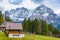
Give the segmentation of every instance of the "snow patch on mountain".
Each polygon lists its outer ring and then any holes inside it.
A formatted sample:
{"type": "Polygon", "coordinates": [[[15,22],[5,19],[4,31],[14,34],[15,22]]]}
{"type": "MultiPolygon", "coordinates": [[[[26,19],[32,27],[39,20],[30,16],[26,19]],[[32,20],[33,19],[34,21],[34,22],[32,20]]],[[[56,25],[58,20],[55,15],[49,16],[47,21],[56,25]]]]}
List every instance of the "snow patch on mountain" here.
{"type": "Polygon", "coordinates": [[[60,25],[60,16],[57,15],[57,13],[56,15],[52,9],[44,5],[41,5],[36,8],[32,10],[25,8],[24,7],[20,8],[13,9],[9,11],[5,11],[4,15],[8,17],[9,16],[13,21],[18,22],[23,22],[24,18],[28,19],[29,18],[32,20],[36,19],[35,18],[39,20],[42,19],[46,21],[47,23],[51,23],[55,26],[58,27],[56,26],[60,25]],[[57,20],[58,20],[58,21],[57,22],[57,20]]]}

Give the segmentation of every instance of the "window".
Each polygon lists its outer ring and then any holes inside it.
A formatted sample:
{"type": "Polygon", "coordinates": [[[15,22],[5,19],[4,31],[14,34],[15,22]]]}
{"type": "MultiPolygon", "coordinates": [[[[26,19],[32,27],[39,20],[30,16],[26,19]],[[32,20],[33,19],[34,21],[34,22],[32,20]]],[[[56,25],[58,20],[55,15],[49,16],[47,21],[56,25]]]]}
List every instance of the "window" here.
{"type": "Polygon", "coordinates": [[[18,34],[14,34],[16,35],[12,35],[15,36],[20,36],[18,34]]]}

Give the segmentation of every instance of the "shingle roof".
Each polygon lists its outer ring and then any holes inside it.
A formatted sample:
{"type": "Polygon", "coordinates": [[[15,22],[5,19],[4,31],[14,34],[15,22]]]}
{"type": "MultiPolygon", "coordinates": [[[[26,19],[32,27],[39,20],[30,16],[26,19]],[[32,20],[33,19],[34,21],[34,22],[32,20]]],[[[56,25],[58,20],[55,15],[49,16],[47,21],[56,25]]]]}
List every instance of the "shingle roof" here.
{"type": "Polygon", "coordinates": [[[2,24],[1,26],[0,24],[0,27],[4,27],[6,26],[2,24]]]}
{"type": "Polygon", "coordinates": [[[23,28],[22,29],[22,24],[20,23],[13,23],[7,22],[6,25],[6,29],[11,30],[9,29],[14,30],[22,30],[23,28]]]}

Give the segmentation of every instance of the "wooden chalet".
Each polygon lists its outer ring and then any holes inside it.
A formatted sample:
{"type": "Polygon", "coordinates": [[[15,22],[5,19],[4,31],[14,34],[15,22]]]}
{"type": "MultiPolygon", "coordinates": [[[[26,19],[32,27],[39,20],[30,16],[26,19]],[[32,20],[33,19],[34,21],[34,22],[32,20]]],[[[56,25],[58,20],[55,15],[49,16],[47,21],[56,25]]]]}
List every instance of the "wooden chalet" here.
{"type": "Polygon", "coordinates": [[[0,32],[4,32],[5,28],[5,25],[1,24],[3,25],[0,25],[0,32]]]}
{"type": "Polygon", "coordinates": [[[22,25],[21,23],[12,23],[8,22],[7,24],[6,22],[6,33],[7,33],[9,38],[20,38],[24,37],[24,35],[22,25]]]}

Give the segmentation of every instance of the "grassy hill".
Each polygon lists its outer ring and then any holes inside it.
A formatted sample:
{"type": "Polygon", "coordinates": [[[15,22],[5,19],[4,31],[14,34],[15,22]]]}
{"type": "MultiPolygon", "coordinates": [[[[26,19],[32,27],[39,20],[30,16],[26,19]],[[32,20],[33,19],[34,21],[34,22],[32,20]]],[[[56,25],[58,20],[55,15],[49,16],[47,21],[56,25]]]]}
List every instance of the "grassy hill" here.
{"type": "Polygon", "coordinates": [[[16,39],[12,38],[8,38],[4,33],[0,32],[0,40],[60,40],[59,38],[50,37],[46,36],[36,35],[27,35],[23,38],[19,39],[21,38],[14,38],[16,39]]]}

